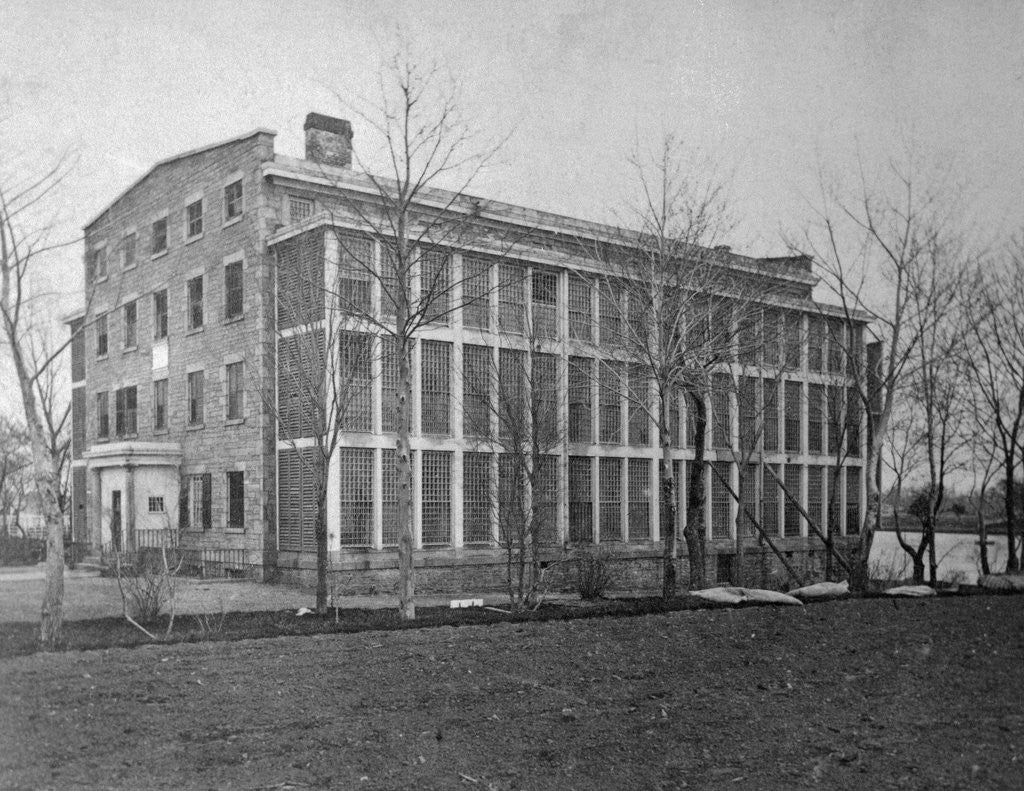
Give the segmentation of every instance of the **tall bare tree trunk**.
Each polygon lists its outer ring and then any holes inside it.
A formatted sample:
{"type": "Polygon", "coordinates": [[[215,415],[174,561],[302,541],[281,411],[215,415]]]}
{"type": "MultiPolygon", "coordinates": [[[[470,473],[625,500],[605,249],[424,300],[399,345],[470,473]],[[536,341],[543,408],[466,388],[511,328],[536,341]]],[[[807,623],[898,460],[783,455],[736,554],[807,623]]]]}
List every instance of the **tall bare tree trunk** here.
{"type": "Polygon", "coordinates": [[[684,532],[690,567],[690,590],[700,590],[706,588],[706,574],[704,516],[705,493],[704,480],[705,434],[707,423],[707,411],[702,395],[690,392],[689,403],[694,410],[694,461],[687,488],[687,517],[684,532]]]}
{"type": "MultiPolygon", "coordinates": [[[[399,362],[398,422],[397,453],[398,477],[398,511],[399,533],[398,539],[399,583],[399,617],[404,620],[415,620],[415,599],[414,541],[412,511],[413,504],[411,450],[410,446],[412,383],[411,364],[411,340],[400,333],[397,339],[399,362]]],[[[403,327],[405,307],[402,303],[398,307],[397,325],[403,327]]]]}
{"type": "Polygon", "coordinates": [[[1008,553],[1006,568],[1006,573],[1016,573],[1021,569],[1016,551],[1016,539],[1015,532],[1016,512],[1014,477],[1016,463],[1014,454],[1012,450],[1005,455],[1005,466],[1004,507],[1006,519],[1007,549],[1008,553]]]}
{"type": "Polygon", "coordinates": [[[676,595],[677,587],[677,578],[676,559],[678,548],[678,541],[675,527],[676,521],[676,485],[670,449],[671,443],[667,423],[667,405],[663,398],[661,406],[662,417],[659,421],[659,438],[662,452],[661,491],[663,558],[663,599],[670,599],[676,595]]]}

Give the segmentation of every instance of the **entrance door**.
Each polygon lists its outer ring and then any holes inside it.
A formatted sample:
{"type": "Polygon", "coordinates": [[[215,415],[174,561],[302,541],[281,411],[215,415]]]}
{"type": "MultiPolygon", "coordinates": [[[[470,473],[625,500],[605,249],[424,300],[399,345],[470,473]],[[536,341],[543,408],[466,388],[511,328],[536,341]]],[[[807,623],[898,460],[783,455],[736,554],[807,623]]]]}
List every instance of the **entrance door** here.
{"type": "Polygon", "coordinates": [[[122,540],[122,515],[121,490],[112,490],[111,495],[111,521],[110,526],[112,547],[114,551],[120,552],[123,551],[122,540]]]}

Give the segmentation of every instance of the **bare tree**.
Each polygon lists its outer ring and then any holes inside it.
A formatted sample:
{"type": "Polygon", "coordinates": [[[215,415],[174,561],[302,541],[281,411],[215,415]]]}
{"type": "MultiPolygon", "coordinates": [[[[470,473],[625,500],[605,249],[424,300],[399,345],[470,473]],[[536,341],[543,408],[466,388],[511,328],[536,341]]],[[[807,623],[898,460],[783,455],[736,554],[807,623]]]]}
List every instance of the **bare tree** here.
{"type": "Polygon", "coordinates": [[[45,375],[66,347],[68,342],[38,354],[32,340],[40,321],[39,293],[33,294],[30,281],[41,274],[49,254],[68,245],[68,241],[54,241],[56,223],[44,208],[52,201],[66,171],[66,162],[62,159],[45,171],[31,175],[0,174],[0,320],[7,353],[15,373],[31,452],[33,487],[38,497],[47,535],[46,586],[42,606],[40,640],[44,649],[52,649],[60,639],[63,620],[64,537],[60,479],[62,458],[54,452],[40,400],[41,387],[45,391],[45,375]]]}
{"type": "Polygon", "coordinates": [[[13,516],[15,524],[18,524],[18,516],[23,505],[25,489],[24,474],[31,466],[31,457],[29,452],[27,438],[23,429],[10,419],[0,415],[0,536],[7,536],[12,525],[8,522],[13,516]]]}
{"type": "Polygon", "coordinates": [[[857,333],[845,334],[844,351],[853,384],[853,393],[869,416],[869,439],[865,463],[868,504],[852,564],[851,585],[862,588],[867,584],[869,555],[874,534],[881,520],[881,453],[895,405],[895,398],[922,335],[932,321],[939,321],[949,308],[949,294],[937,289],[918,294],[923,272],[932,264],[932,254],[957,232],[956,216],[941,173],[924,171],[912,154],[901,160],[891,160],[883,177],[872,183],[862,167],[857,185],[852,191],[823,185],[820,203],[813,208],[815,218],[790,246],[812,255],[818,264],[822,284],[845,315],[847,327],[869,317],[869,343],[879,350],[878,359],[870,363],[857,333]]]}
{"type": "Polygon", "coordinates": [[[677,413],[673,399],[685,399],[695,457],[689,473],[684,534],[689,562],[691,589],[706,587],[704,504],[706,497],[704,468],[706,435],[716,370],[735,358],[741,332],[760,312],[759,298],[765,298],[766,279],[753,272],[739,274],[729,263],[729,251],[715,248],[731,226],[725,190],[708,161],[693,162],[680,142],[668,137],[651,162],[638,155],[631,158],[640,196],[626,223],[636,229],[622,232],[587,251],[604,273],[596,278],[600,300],[600,341],[603,353],[612,360],[636,367],[653,390],[652,398],[646,387],[636,388],[630,403],[656,423],[662,456],[660,482],[663,533],[663,597],[675,596],[677,583],[676,488],[671,452],[674,445],[670,415],[677,413]]]}
{"type": "Polygon", "coordinates": [[[1024,302],[1024,236],[1018,236],[1007,249],[1004,260],[987,262],[979,266],[965,292],[966,322],[971,336],[970,351],[964,358],[976,393],[975,412],[977,421],[987,437],[998,448],[1003,476],[1008,483],[1004,491],[1003,503],[1006,522],[1008,552],[1006,571],[1012,574],[1020,569],[1016,535],[1017,510],[1012,484],[1021,461],[1021,444],[1024,439],[1024,318],[1020,307],[1024,302]]]}
{"type": "Polygon", "coordinates": [[[398,501],[399,611],[403,619],[415,619],[415,600],[412,465],[410,438],[413,422],[413,351],[420,331],[430,324],[446,323],[460,304],[463,282],[452,277],[450,250],[459,249],[479,235],[480,204],[464,192],[497,149],[497,144],[476,148],[473,132],[460,115],[457,86],[445,80],[439,67],[420,68],[406,56],[397,56],[382,75],[380,104],[347,103],[380,142],[386,176],[368,172],[337,181],[338,203],[327,208],[332,218],[332,234],[341,258],[340,289],[327,296],[356,323],[379,334],[388,345],[397,370],[393,400],[385,394],[395,422],[398,501]],[[379,262],[370,248],[351,244],[351,234],[339,228],[355,226],[384,252],[379,262]]]}
{"type": "MultiPolygon", "coordinates": [[[[497,450],[497,498],[489,498],[492,513],[464,516],[466,525],[475,523],[476,539],[483,538],[482,530],[496,516],[498,542],[505,554],[507,591],[513,612],[533,607],[539,602],[543,580],[542,554],[557,543],[558,465],[566,434],[560,414],[566,397],[560,386],[565,374],[561,355],[546,350],[546,341],[555,337],[554,313],[540,316],[539,307],[516,323],[522,332],[504,332],[502,348],[463,344],[463,398],[464,434],[485,453],[464,454],[464,486],[490,490],[492,450],[497,450]]],[[[539,270],[534,275],[535,291],[549,280],[552,294],[556,275],[539,270]]],[[[519,289],[527,284],[522,278],[505,277],[505,289],[519,289]]]]}

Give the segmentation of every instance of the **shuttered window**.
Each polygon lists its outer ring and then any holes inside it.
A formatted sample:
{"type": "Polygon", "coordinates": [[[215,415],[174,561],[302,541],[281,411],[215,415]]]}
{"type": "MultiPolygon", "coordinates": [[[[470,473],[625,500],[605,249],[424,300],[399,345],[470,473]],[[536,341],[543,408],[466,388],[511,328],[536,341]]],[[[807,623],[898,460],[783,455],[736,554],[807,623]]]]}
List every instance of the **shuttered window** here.
{"type": "Polygon", "coordinates": [[[278,345],[278,408],[280,437],[290,439],[312,436],[318,428],[322,426],[324,407],[324,331],[318,330],[280,339],[278,345]]]}
{"type": "Polygon", "coordinates": [[[315,552],[316,546],[315,532],[317,509],[316,497],[318,476],[322,473],[322,463],[319,451],[315,448],[281,450],[278,455],[278,547],[283,551],[315,552]]]}
{"type": "Polygon", "coordinates": [[[277,255],[277,307],[279,328],[284,329],[306,324],[323,318],[324,253],[322,232],[310,231],[280,242],[275,248],[277,255]]]}

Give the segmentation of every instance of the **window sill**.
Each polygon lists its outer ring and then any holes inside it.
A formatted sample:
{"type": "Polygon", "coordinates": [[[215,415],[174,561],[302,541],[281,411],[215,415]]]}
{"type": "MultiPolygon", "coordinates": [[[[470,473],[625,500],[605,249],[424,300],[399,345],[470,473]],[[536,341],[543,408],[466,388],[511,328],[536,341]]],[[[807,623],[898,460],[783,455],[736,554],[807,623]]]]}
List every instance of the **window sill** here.
{"type": "Polygon", "coordinates": [[[123,266],[123,271],[126,271],[124,272],[135,270],[137,267],[137,263],[132,263],[134,264],[123,266]]]}
{"type": "Polygon", "coordinates": [[[106,361],[108,358],[108,353],[105,353],[101,354],[97,354],[95,360],[98,362],[102,361],[106,361]]]}
{"type": "Polygon", "coordinates": [[[239,215],[231,218],[225,219],[222,227],[226,228],[235,224],[241,221],[243,215],[239,214],[239,215]]]}
{"type": "Polygon", "coordinates": [[[202,239],[205,233],[201,233],[191,236],[186,237],[185,242],[186,246],[202,239]]]}
{"type": "Polygon", "coordinates": [[[203,332],[205,326],[199,326],[197,327],[191,328],[186,331],[186,336],[198,334],[203,332]]]}
{"type": "Polygon", "coordinates": [[[169,248],[165,248],[161,250],[151,254],[151,260],[156,260],[163,257],[167,255],[169,251],[169,248]]]}
{"type": "Polygon", "coordinates": [[[169,434],[169,428],[161,428],[159,429],[154,429],[153,432],[154,436],[164,436],[169,434]]]}
{"type": "Polygon", "coordinates": [[[122,354],[126,354],[139,351],[137,344],[132,346],[123,348],[122,350],[122,354]]]}
{"type": "Polygon", "coordinates": [[[245,315],[244,313],[235,316],[229,317],[224,318],[222,324],[225,325],[235,324],[244,321],[245,315]]]}
{"type": "Polygon", "coordinates": [[[240,535],[245,533],[245,528],[243,527],[226,526],[225,531],[226,533],[231,534],[240,535]]]}
{"type": "Polygon", "coordinates": [[[245,417],[241,418],[225,419],[225,426],[235,426],[244,425],[245,421],[245,417]]]}
{"type": "Polygon", "coordinates": [[[205,423],[195,423],[186,425],[186,431],[196,431],[201,430],[205,428],[205,423]]]}

